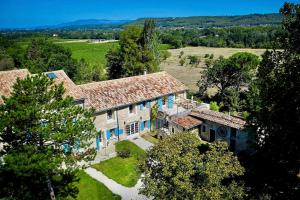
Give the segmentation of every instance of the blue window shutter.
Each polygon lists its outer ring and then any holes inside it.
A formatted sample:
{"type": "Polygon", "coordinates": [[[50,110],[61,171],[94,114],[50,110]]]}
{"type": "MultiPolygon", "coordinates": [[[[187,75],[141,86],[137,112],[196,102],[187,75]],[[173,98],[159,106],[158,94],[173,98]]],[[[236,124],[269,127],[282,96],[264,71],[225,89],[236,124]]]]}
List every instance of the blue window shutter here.
{"type": "Polygon", "coordinates": [[[144,129],[144,122],[142,120],[140,123],[140,128],[142,132],[144,129]]]}
{"type": "Polygon", "coordinates": [[[144,102],[140,103],[140,110],[143,110],[143,103],[144,102]]]}
{"type": "Polygon", "coordinates": [[[62,145],[64,146],[64,151],[65,153],[69,152],[69,145],[67,144],[62,145]]]}
{"type": "Polygon", "coordinates": [[[123,134],[123,130],[121,129],[119,129],[119,135],[122,135],[123,134]]]}
{"type": "Polygon", "coordinates": [[[99,135],[96,135],[96,148],[98,152],[100,148],[100,144],[99,135]]]}
{"type": "Polygon", "coordinates": [[[162,109],[162,98],[160,98],[162,97],[158,98],[157,102],[158,104],[158,108],[160,112],[162,109]]]}
{"type": "Polygon", "coordinates": [[[110,136],[111,136],[110,130],[107,130],[106,133],[106,139],[109,140],[110,140],[110,136]]]}
{"type": "Polygon", "coordinates": [[[146,103],[146,107],[149,108],[150,108],[150,101],[147,101],[146,103]]]}
{"type": "Polygon", "coordinates": [[[173,95],[169,95],[168,100],[168,108],[173,108],[173,95]]]}
{"type": "Polygon", "coordinates": [[[148,129],[150,129],[151,125],[151,121],[149,119],[148,121],[148,129]]]}
{"type": "Polygon", "coordinates": [[[118,128],[115,128],[115,133],[117,137],[119,134],[118,128]]]}

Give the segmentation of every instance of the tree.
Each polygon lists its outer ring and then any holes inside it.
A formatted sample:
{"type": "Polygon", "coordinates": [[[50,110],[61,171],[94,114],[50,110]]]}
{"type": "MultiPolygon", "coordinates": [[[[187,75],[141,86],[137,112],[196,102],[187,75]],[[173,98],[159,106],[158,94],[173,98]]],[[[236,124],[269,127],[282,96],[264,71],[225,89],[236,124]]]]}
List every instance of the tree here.
{"type": "Polygon", "coordinates": [[[242,199],[244,195],[244,191],[243,184],[237,182],[235,178],[243,175],[243,169],[232,152],[228,151],[227,145],[222,142],[218,142],[210,144],[203,144],[193,133],[176,133],[162,140],[150,150],[146,152],[146,157],[141,164],[140,167],[144,175],[142,179],[144,186],[140,192],[148,196],[152,196],[156,199],[242,199]]]}
{"type": "Polygon", "coordinates": [[[93,155],[94,150],[90,148],[90,139],[94,137],[93,111],[81,107],[74,104],[72,97],[63,97],[64,91],[63,85],[54,85],[52,80],[44,75],[28,76],[22,80],[18,79],[13,88],[12,96],[8,98],[3,97],[5,103],[0,106],[0,141],[3,145],[3,149],[0,150],[0,156],[2,160],[0,163],[0,198],[27,199],[46,199],[65,198],[68,196],[75,197],[78,190],[74,184],[77,178],[75,174],[78,168],[77,162],[83,159],[90,159],[93,155]],[[87,150],[82,153],[76,149],[83,148],[87,150]]]}
{"type": "Polygon", "coordinates": [[[33,39],[26,50],[25,55],[24,67],[28,68],[30,72],[35,73],[39,73],[43,72],[63,69],[68,75],[72,80],[77,73],[77,65],[76,60],[72,59],[72,54],[70,50],[56,44],[54,44],[46,40],[42,39],[33,39]]]}
{"type": "Polygon", "coordinates": [[[153,20],[146,20],[143,28],[139,26],[135,25],[130,25],[126,27],[120,34],[119,48],[110,50],[106,56],[107,60],[108,75],[111,79],[116,78],[138,75],[142,74],[146,71],[151,72],[155,72],[159,71],[160,53],[159,55],[158,44],[157,39],[155,31],[155,25],[153,20]]]}
{"type": "Polygon", "coordinates": [[[258,133],[258,138],[257,142],[260,148],[259,149],[256,171],[254,183],[255,189],[252,193],[267,193],[271,195],[273,199],[296,199],[300,194],[300,181],[299,176],[300,162],[299,145],[300,137],[300,92],[299,88],[300,78],[300,42],[299,38],[300,22],[300,5],[285,3],[281,11],[284,17],[283,22],[283,29],[285,32],[280,39],[285,51],[266,51],[263,56],[262,62],[258,70],[257,79],[252,86],[250,98],[255,96],[255,106],[252,107],[251,112],[253,117],[251,123],[256,126],[258,133]]]}
{"type": "Polygon", "coordinates": [[[123,64],[124,66],[124,62],[122,58],[120,53],[120,49],[116,48],[112,48],[114,49],[110,49],[106,55],[107,62],[106,66],[107,70],[107,74],[110,79],[116,79],[121,78],[124,76],[125,72],[124,72],[125,70],[123,64]]]}
{"type": "Polygon", "coordinates": [[[218,90],[216,97],[217,101],[224,103],[224,107],[227,111],[234,110],[238,109],[239,106],[235,103],[239,101],[239,97],[242,87],[247,87],[255,76],[255,73],[258,66],[259,62],[258,56],[245,52],[240,52],[242,53],[237,53],[226,59],[222,57],[214,61],[206,62],[207,66],[198,84],[199,88],[199,92],[204,92],[210,87],[216,87],[218,90]],[[233,107],[229,106],[231,105],[236,105],[233,107]],[[226,100],[228,102],[222,102],[226,100]]]}

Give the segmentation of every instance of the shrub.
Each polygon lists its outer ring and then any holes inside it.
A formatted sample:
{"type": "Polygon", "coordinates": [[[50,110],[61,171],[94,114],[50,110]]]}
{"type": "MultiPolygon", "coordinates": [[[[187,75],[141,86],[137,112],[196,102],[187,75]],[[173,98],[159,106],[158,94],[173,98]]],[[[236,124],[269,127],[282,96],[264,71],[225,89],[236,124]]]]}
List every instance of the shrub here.
{"type": "Polygon", "coordinates": [[[169,51],[165,50],[164,50],[162,51],[161,52],[161,56],[162,60],[165,60],[171,56],[171,53],[169,51]]]}
{"type": "Polygon", "coordinates": [[[207,58],[211,56],[209,54],[205,54],[204,58],[207,58]]]}
{"type": "Polygon", "coordinates": [[[117,155],[122,158],[129,158],[131,154],[129,149],[128,148],[124,148],[124,149],[117,150],[117,155]]]}
{"type": "Polygon", "coordinates": [[[217,102],[213,101],[211,102],[210,103],[210,110],[216,111],[219,112],[220,106],[218,106],[217,102]]]}
{"type": "Polygon", "coordinates": [[[179,62],[182,67],[185,63],[185,58],[181,58],[179,62]]]}
{"type": "Polygon", "coordinates": [[[179,57],[180,58],[184,55],[184,51],[181,51],[179,57]]]}
{"type": "Polygon", "coordinates": [[[190,64],[194,67],[198,66],[201,60],[200,59],[198,56],[192,55],[193,56],[189,56],[188,59],[190,60],[189,64],[190,64]]]}
{"type": "Polygon", "coordinates": [[[209,57],[209,59],[213,59],[214,58],[214,54],[211,54],[209,57]]]}

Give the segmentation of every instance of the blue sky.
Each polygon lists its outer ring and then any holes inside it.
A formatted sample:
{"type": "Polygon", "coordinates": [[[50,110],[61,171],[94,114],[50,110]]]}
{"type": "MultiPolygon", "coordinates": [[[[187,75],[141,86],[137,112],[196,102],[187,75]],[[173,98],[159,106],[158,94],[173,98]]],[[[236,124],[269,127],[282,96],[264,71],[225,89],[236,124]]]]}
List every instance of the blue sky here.
{"type": "MultiPolygon", "coordinates": [[[[0,0],[0,28],[31,27],[46,25],[52,25],[82,19],[135,19],[141,17],[164,17],[169,16],[173,17],[186,16],[194,16],[237,15],[255,13],[273,13],[278,11],[286,0],[0,0]]],[[[300,3],[300,0],[292,0],[289,2],[300,3]]]]}

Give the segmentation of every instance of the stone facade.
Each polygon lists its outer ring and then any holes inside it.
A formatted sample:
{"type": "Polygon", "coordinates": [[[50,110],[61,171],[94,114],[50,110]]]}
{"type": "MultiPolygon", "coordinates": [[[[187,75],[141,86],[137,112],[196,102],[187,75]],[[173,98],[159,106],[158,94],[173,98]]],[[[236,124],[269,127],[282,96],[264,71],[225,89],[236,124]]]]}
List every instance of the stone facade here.
{"type": "Polygon", "coordinates": [[[159,110],[162,110],[171,112],[178,108],[175,101],[177,97],[178,98],[186,98],[186,91],[167,95],[160,97],[155,98],[157,99],[147,100],[134,104],[118,107],[120,108],[115,108],[94,114],[96,118],[94,122],[97,131],[102,133],[98,141],[97,140],[93,141],[93,145],[99,150],[100,150],[118,141],[119,140],[123,140],[137,136],[150,130],[151,123],[152,123],[150,118],[151,114],[151,108],[161,100],[162,102],[159,110]],[[167,98],[167,101],[162,100],[167,98]]]}

